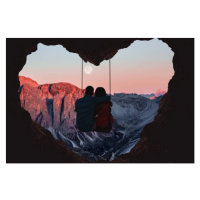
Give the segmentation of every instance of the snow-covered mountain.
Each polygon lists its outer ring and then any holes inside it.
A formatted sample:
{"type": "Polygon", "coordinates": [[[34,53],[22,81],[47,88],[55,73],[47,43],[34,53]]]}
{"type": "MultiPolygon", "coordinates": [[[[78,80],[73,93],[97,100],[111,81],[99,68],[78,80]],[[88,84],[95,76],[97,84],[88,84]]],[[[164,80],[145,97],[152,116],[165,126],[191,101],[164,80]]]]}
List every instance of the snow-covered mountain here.
{"type": "Polygon", "coordinates": [[[142,96],[146,98],[156,97],[155,96],[155,94],[153,93],[149,94],[139,94],[142,96]]]}
{"type": "Polygon", "coordinates": [[[140,95],[134,94],[127,94],[121,93],[112,95],[111,100],[113,104],[112,110],[113,118],[114,118],[113,129],[111,133],[89,132],[81,132],[75,127],[76,115],[74,109],[75,101],[83,96],[82,90],[75,86],[68,83],[60,83],[40,85],[25,78],[20,77],[20,89],[19,89],[21,104],[31,115],[32,119],[42,126],[50,131],[55,138],[64,141],[68,148],[92,161],[99,160],[112,160],[118,157],[119,155],[127,153],[133,148],[140,138],[140,133],[146,124],[152,122],[158,110],[160,99],[151,100],[140,95]]]}

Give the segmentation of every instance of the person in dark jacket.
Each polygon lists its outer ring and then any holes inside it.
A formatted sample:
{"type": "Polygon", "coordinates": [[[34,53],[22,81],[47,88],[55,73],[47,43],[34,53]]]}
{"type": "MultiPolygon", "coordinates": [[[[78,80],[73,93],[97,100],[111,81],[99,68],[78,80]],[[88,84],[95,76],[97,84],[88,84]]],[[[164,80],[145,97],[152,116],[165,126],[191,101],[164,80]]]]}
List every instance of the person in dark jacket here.
{"type": "MultiPolygon", "coordinates": [[[[100,103],[96,105],[95,109],[96,127],[95,131],[104,132],[110,132],[112,128],[113,121],[113,117],[111,113],[112,102],[108,101],[106,102],[100,103]]],[[[98,87],[95,92],[95,97],[102,98],[100,97],[106,96],[106,92],[104,88],[102,87],[98,87]]]]}
{"type": "Polygon", "coordinates": [[[81,131],[90,131],[95,130],[96,126],[94,115],[95,115],[95,106],[99,103],[110,101],[110,96],[97,97],[93,97],[94,92],[94,88],[92,86],[88,86],[85,91],[85,94],[83,98],[78,99],[75,103],[75,112],[77,112],[76,123],[77,128],[81,131]]]}

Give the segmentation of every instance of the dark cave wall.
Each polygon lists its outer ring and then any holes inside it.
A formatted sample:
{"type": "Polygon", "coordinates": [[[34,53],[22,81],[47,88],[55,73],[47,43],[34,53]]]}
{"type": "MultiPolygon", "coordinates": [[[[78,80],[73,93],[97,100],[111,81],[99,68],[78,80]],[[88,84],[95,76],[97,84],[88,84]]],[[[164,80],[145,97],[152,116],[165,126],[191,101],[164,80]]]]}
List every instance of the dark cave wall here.
{"type": "MultiPolygon", "coordinates": [[[[63,143],[53,138],[50,133],[37,125],[33,123],[28,112],[21,108],[18,94],[19,84],[18,74],[25,64],[27,55],[37,50],[37,44],[42,43],[46,45],[52,45],[61,44],[70,52],[78,53],[81,58],[86,62],[88,61],[98,66],[102,60],[112,58],[119,49],[127,47],[138,38],[132,39],[61,39],[42,39],[6,39],[6,46],[6,107],[7,131],[6,142],[7,162],[85,162],[84,159],[67,149],[63,143]]],[[[168,91],[162,100],[158,113],[153,122],[145,127],[141,134],[141,139],[129,154],[123,155],[113,162],[194,162],[194,39],[160,39],[164,42],[168,44],[175,54],[173,60],[175,73],[169,84],[168,91]]],[[[148,38],[138,40],[149,40],[148,38]]]]}

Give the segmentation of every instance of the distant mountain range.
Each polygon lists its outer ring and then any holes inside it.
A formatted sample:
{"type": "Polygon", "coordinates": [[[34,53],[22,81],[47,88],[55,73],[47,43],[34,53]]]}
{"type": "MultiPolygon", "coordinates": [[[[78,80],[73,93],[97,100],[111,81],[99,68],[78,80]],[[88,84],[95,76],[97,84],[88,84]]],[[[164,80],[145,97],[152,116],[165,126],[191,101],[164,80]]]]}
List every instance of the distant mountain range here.
{"type": "Polygon", "coordinates": [[[111,96],[111,100],[113,104],[112,113],[114,118],[113,131],[109,134],[93,132],[85,133],[78,131],[75,126],[76,123],[75,101],[83,96],[83,90],[69,83],[56,83],[39,85],[36,81],[19,75],[20,85],[19,92],[20,96],[21,106],[30,113],[32,120],[51,132],[54,138],[64,141],[68,148],[92,161],[97,160],[108,159],[112,160],[122,154],[129,152],[139,140],[141,131],[145,125],[153,121],[159,107],[160,100],[164,91],[159,90],[154,94],[144,95],[119,93],[111,96]],[[155,97],[154,101],[148,98],[155,97]]]}
{"type": "MultiPolygon", "coordinates": [[[[166,92],[160,89],[159,89],[154,93],[148,94],[136,94],[139,95],[152,100],[156,99],[158,97],[163,96],[166,92]]],[[[135,94],[137,93],[127,93],[123,92],[121,93],[114,93],[114,95],[122,95],[126,94],[127,95],[135,94]]]]}
{"type": "Polygon", "coordinates": [[[142,96],[148,98],[152,100],[158,98],[156,97],[162,96],[167,92],[160,89],[158,89],[155,93],[147,94],[139,94],[142,96]]]}

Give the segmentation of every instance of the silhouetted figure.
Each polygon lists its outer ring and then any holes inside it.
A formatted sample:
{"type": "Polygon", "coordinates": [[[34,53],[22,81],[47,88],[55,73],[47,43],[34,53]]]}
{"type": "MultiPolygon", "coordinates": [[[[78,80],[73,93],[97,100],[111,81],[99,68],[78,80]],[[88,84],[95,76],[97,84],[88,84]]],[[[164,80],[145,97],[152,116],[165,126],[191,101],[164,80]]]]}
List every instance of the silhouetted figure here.
{"type": "MultiPolygon", "coordinates": [[[[109,99],[109,101],[102,103],[97,104],[96,108],[95,109],[96,127],[95,131],[104,132],[110,132],[110,131],[112,128],[113,121],[113,117],[111,113],[111,110],[112,104],[109,99]]],[[[102,87],[98,87],[95,92],[95,97],[100,98],[106,96],[106,92],[104,88],[102,87]]]]}
{"type": "Polygon", "coordinates": [[[99,103],[110,101],[110,96],[94,97],[93,96],[94,92],[94,88],[92,86],[88,86],[85,91],[85,93],[84,97],[77,100],[75,104],[75,110],[77,113],[76,124],[77,128],[81,131],[91,131],[95,129],[96,128],[95,117],[94,119],[95,111],[95,106],[99,103]]]}

